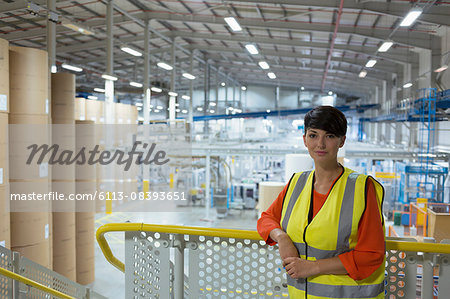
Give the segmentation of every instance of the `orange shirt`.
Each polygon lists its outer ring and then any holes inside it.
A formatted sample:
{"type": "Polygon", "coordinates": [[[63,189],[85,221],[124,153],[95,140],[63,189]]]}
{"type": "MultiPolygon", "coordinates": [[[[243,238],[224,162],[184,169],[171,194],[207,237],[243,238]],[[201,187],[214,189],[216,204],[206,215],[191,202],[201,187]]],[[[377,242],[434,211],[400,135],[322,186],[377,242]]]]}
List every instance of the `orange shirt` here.
{"type": "MultiPolygon", "coordinates": [[[[370,179],[366,187],[366,208],[359,223],[358,232],[358,241],[354,249],[348,252],[338,255],[350,277],[355,280],[361,280],[368,277],[380,266],[384,259],[385,249],[384,233],[382,227],[381,219],[374,186],[370,179]]],[[[280,223],[284,198],[287,191],[287,184],[269,208],[263,213],[257,223],[257,229],[262,238],[270,245],[276,244],[269,236],[271,231],[276,228],[282,229],[280,223]]],[[[313,218],[326,201],[328,194],[320,194],[314,190],[313,203],[313,218]]]]}

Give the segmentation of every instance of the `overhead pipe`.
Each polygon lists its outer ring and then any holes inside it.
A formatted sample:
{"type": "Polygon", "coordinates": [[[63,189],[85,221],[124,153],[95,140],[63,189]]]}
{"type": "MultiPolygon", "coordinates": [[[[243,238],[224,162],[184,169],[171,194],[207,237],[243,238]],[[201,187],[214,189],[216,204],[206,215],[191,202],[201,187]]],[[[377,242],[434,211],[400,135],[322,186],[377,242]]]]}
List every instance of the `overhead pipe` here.
{"type": "Polygon", "coordinates": [[[344,0],[341,0],[340,4],[337,18],[334,31],[331,42],[330,49],[328,56],[326,65],[325,70],[322,81],[321,90],[323,93],[324,89],[327,75],[328,71],[330,65],[335,42],[340,21],[342,13],[343,8],[344,0]]]}

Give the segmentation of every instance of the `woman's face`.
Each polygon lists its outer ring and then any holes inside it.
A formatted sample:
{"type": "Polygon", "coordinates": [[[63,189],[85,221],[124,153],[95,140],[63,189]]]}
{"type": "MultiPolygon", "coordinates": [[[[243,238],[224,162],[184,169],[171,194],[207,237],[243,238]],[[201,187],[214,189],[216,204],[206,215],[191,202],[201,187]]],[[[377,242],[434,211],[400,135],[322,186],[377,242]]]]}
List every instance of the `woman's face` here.
{"type": "Polygon", "coordinates": [[[339,149],[344,145],[346,137],[338,137],[335,135],[326,131],[319,129],[314,129],[310,128],[303,137],[304,143],[308,150],[310,156],[314,159],[315,163],[326,162],[335,162],[337,158],[337,154],[339,149]]]}

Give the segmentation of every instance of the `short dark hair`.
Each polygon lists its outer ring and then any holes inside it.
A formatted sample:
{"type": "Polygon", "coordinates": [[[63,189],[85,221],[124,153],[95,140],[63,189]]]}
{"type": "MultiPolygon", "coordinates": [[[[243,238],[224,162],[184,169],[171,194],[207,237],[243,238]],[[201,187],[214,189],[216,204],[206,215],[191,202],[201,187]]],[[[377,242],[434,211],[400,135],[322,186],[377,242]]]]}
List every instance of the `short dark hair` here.
{"type": "Polygon", "coordinates": [[[339,137],[345,136],[347,131],[347,120],[344,114],[339,110],[331,106],[318,106],[306,113],[304,120],[305,135],[308,129],[320,129],[326,131],[335,135],[339,137]]]}

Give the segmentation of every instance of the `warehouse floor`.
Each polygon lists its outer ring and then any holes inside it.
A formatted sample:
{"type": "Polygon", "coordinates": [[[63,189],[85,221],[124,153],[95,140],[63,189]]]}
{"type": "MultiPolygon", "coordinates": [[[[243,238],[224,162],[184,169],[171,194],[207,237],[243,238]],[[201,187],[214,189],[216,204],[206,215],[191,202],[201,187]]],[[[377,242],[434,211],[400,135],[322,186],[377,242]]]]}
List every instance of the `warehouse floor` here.
{"type": "MultiPolygon", "coordinates": [[[[217,219],[215,209],[211,209],[208,217],[204,207],[197,206],[195,207],[178,207],[176,212],[113,212],[112,214],[98,213],[96,219],[96,228],[107,223],[142,222],[149,224],[183,225],[189,226],[213,227],[256,230],[257,210],[230,210],[227,216],[222,219],[217,219]]],[[[93,290],[108,298],[125,298],[125,275],[113,266],[106,260],[96,242],[95,253],[95,281],[92,285],[93,290]]],[[[124,262],[124,233],[109,233],[106,237],[114,255],[120,260],[124,262]]]]}

